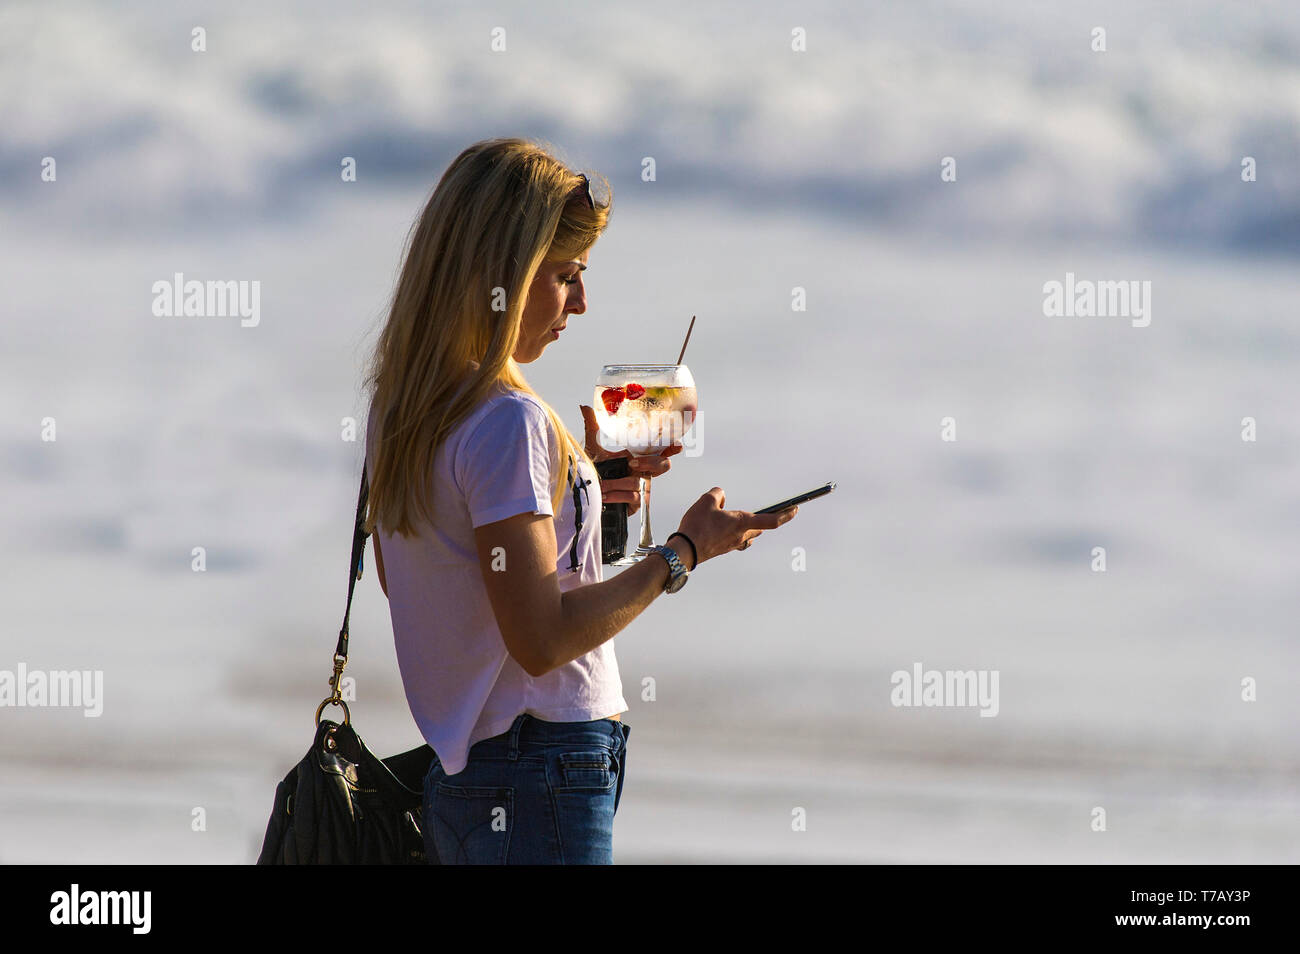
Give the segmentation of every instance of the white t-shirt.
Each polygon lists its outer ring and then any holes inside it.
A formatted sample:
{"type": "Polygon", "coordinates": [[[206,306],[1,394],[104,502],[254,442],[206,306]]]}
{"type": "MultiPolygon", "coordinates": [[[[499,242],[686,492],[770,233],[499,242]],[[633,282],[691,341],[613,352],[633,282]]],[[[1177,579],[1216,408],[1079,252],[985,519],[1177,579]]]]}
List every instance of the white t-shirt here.
{"type": "MultiPolygon", "coordinates": [[[[456,426],[436,452],[430,497],[436,524],[417,523],[418,535],[408,539],[379,528],[397,656],[409,706],[420,730],[450,776],[466,767],[468,750],[475,742],[505,732],[521,712],[546,721],[591,721],[627,711],[612,640],[539,678],[530,677],[507,651],[488,597],[477,555],[474,528],[521,513],[551,514],[552,462],[555,441],[545,409],[533,396],[500,387],[456,426]]],[[[578,461],[582,530],[575,532],[574,485],[570,483],[555,523],[559,588],[563,591],[601,581],[601,492],[597,476],[586,462],[578,461]]],[[[376,413],[372,406],[366,427],[367,467],[371,477],[376,413]]]]}

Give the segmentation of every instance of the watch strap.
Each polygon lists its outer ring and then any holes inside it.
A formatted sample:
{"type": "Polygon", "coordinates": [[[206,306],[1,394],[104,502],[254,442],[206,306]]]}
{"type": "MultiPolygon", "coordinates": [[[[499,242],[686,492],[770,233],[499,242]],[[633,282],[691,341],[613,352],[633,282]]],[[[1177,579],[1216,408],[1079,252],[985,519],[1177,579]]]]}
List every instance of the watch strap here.
{"type": "Polygon", "coordinates": [[[684,583],[679,583],[689,576],[689,571],[687,571],[679,556],[673,548],[661,544],[655,547],[652,552],[661,554],[669,565],[670,575],[663,589],[668,592],[674,592],[684,583]]]}

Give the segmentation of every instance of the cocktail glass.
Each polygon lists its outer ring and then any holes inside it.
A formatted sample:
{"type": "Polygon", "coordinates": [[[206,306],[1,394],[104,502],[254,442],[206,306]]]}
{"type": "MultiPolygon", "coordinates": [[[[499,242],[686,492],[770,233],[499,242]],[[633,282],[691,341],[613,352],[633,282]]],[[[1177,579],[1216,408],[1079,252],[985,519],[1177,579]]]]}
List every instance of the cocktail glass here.
{"type": "MultiPolygon", "coordinates": [[[[658,455],[676,443],[680,443],[693,424],[698,407],[695,383],[688,367],[680,364],[618,364],[603,366],[596,382],[593,406],[600,429],[599,441],[606,449],[616,451],[626,450],[634,457],[658,455]]],[[[638,563],[655,548],[650,516],[650,478],[641,476],[640,537],[636,550],[609,565],[622,566],[638,563]]]]}

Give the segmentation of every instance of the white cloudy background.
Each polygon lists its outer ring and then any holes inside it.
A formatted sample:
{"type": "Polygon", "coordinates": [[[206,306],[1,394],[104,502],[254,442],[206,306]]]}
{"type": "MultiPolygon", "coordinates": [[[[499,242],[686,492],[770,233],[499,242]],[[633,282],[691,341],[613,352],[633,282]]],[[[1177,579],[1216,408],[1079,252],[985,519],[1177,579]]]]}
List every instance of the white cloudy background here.
{"type": "MultiPolygon", "coordinates": [[[[1298,815],[1300,376],[1300,14],[1291,4],[1001,3],[598,4],[322,4],[9,3],[0,12],[0,254],[3,288],[0,462],[10,506],[3,533],[1,669],[103,669],[104,716],[54,709],[0,709],[0,751],[10,772],[0,803],[0,861],[251,863],[257,854],[276,782],[306,749],[340,618],[360,447],[339,440],[339,419],[362,415],[361,368],[381,323],[407,229],[447,162],[474,140],[503,135],[539,136],[614,185],[614,214],[587,271],[590,307],[526,374],[576,429],[601,363],[674,359],[691,315],[699,315],[688,353],[708,427],[703,450],[655,483],[653,514],[661,538],[702,491],[722,485],[730,507],[755,509],[832,478],[840,488],[748,551],[711,562],[616,638],[633,728],[615,848],[619,861],[1297,862],[1298,815]],[[1152,324],[1043,317],[1042,284],[1065,275],[1152,281],[1152,324]],[[178,271],[191,278],[261,281],[261,323],[153,318],[151,284],[178,271]],[[913,666],[1000,671],[1000,714],[890,706],[890,673],[913,666]],[[940,182],[941,157],[957,157],[958,182],[940,182]],[[1091,547],[1107,547],[1108,572],[1090,572],[1091,547]],[[340,181],[341,157],[357,158],[358,182],[340,181]],[[208,572],[190,572],[192,547],[207,548],[208,572]],[[1258,182],[1241,182],[1241,157],[1257,159],[1258,182]],[[190,51],[192,27],[207,28],[207,53],[190,51]],[[1258,702],[1240,701],[1242,678],[1258,679],[1258,702]],[[807,29],[808,52],[790,51],[791,28],[807,29]],[[1092,27],[1107,28],[1108,52],[1090,50],[1092,27]],[[1258,419],[1258,442],[1239,439],[1244,416],[1258,419]],[[57,159],[58,182],[41,182],[42,157],[57,159]],[[1108,811],[1107,833],[1088,829],[1095,806],[1108,811]],[[958,441],[938,439],[944,416],[957,419],[958,441]],[[793,287],[807,288],[808,311],[790,311],[793,287]],[[57,419],[58,442],[40,440],[42,418],[57,419]],[[506,28],[507,52],[489,50],[492,28],[506,28]],[[207,832],[190,831],[193,807],[207,809],[207,832]],[[792,808],[807,810],[807,832],[791,832],[792,808]],[[656,158],[657,181],[640,180],[644,156],[656,158]],[[807,572],[790,569],[794,546],[806,549],[807,572]],[[644,677],[656,679],[657,701],[640,700],[644,677]]],[[[385,601],[371,573],[361,582],[352,625],[357,726],[381,755],[420,743],[401,693],[385,601]]]]}

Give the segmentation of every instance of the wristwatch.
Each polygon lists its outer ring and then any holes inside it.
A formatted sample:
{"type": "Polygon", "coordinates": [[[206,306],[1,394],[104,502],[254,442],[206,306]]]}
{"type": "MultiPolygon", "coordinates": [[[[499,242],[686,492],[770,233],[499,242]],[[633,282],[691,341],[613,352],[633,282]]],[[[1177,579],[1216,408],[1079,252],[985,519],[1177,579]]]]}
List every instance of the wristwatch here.
{"type": "Polygon", "coordinates": [[[667,561],[670,568],[670,576],[664,587],[664,591],[668,593],[675,593],[684,586],[688,578],[689,574],[674,549],[665,545],[658,545],[650,552],[660,554],[667,561]]]}

